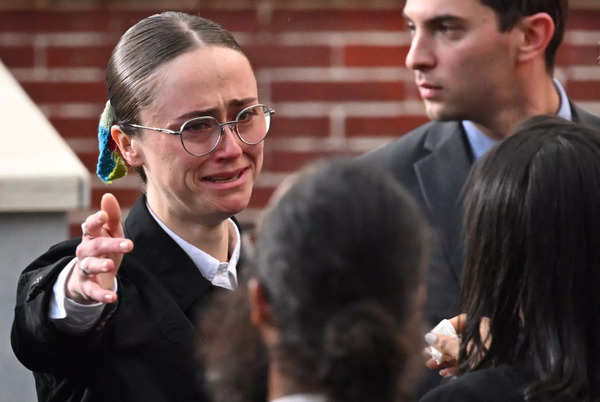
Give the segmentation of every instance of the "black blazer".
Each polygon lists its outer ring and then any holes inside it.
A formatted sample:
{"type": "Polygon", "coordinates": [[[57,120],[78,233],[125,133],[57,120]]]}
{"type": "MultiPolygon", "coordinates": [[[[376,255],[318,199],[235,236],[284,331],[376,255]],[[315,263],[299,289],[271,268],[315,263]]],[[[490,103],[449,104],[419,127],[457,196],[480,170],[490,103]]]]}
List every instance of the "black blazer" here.
{"type": "Polygon", "coordinates": [[[62,268],[75,256],[74,250],[81,239],[73,239],[57,244],[27,267],[19,278],[16,306],[11,338],[13,349],[19,360],[34,373],[39,401],[203,401],[208,399],[197,388],[198,369],[194,361],[195,325],[198,312],[215,289],[201,274],[188,256],[158,225],[147,210],[144,195],[137,200],[124,223],[125,235],[134,242],[134,251],[125,255],[117,277],[119,298],[117,303],[107,306],[98,324],[90,331],[82,335],[73,336],[57,331],[48,317],[48,307],[53,285],[62,268]]]}
{"type": "Polygon", "coordinates": [[[483,369],[472,372],[451,380],[445,384],[427,393],[419,402],[524,402],[523,391],[527,385],[535,379],[531,371],[521,367],[515,367],[506,365],[502,365],[498,367],[483,369]]]}

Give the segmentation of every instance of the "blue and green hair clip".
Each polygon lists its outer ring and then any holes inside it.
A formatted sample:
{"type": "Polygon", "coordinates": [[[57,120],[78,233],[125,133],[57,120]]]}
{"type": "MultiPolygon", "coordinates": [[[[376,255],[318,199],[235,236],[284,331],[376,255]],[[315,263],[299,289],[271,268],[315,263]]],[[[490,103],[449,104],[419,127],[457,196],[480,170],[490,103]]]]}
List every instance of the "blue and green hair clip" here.
{"type": "Polygon", "coordinates": [[[107,101],[104,109],[100,118],[98,132],[99,150],[99,154],[96,172],[99,178],[106,183],[110,183],[114,180],[122,177],[127,174],[127,165],[120,153],[116,144],[111,135],[111,126],[116,122],[116,117],[110,101],[107,101]]]}

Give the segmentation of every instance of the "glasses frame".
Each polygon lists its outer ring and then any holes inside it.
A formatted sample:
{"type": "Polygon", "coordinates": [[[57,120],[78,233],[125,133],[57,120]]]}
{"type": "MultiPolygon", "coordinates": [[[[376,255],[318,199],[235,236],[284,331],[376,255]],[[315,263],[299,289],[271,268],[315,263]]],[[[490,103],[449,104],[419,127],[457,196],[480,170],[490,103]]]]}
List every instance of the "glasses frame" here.
{"type": "Polygon", "coordinates": [[[269,120],[275,114],[275,110],[264,104],[254,104],[246,107],[239,112],[237,114],[234,120],[221,123],[213,116],[198,116],[185,121],[181,126],[179,130],[173,130],[162,128],[152,127],[129,123],[124,124],[130,127],[155,131],[178,136],[185,151],[191,155],[199,157],[208,155],[216,149],[220,143],[226,126],[232,126],[234,132],[239,140],[248,145],[256,145],[264,141],[270,129],[270,120],[269,123],[269,128],[263,137],[259,141],[253,142],[246,141],[240,134],[238,130],[239,117],[248,110],[259,106],[265,109],[269,116],[269,120]],[[211,119],[215,120],[219,128],[219,134],[215,143],[209,151],[199,154],[194,153],[187,149],[184,142],[182,133],[186,125],[193,121],[199,120],[200,119],[211,119]]]}

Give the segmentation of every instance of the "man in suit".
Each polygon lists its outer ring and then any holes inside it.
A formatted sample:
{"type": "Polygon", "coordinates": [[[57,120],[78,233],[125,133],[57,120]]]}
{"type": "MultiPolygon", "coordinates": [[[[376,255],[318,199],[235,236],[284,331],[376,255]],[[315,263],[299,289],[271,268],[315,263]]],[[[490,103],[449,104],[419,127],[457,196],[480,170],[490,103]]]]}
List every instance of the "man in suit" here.
{"type": "Polygon", "coordinates": [[[553,79],[555,55],[564,35],[567,0],[406,0],[404,14],[412,39],[405,65],[412,70],[427,113],[433,121],[416,129],[397,140],[362,157],[363,162],[378,164],[391,171],[410,191],[424,209],[437,235],[437,246],[433,254],[428,275],[426,313],[430,325],[457,314],[463,261],[462,256],[460,192],[473,162],[495,143],[507,137],[521,122],[534,115],[545,114],[556,115],[600,129],[600,119],[571,104],[560,82],[553,79]]]}

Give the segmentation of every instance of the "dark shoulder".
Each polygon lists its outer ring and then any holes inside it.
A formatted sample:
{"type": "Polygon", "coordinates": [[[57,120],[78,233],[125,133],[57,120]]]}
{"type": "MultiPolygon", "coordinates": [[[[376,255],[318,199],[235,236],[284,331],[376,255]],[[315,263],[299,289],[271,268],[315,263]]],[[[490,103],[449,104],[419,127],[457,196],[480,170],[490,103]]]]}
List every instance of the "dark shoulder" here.
{"type": "Polygon", "coordinates": [[[366,153],[357,159],[366,163],[378,165],[385,168],[395,170],[399,168],[411,166],[415,162],[431,152],[431,148],[444,139],[446,133],[450,132],[455,129],[458,123],[454,121],[444,122],[432,121],[417,128],[407,133],[390,143],[366,153]]]}
{"type": "Polygon", "coordinates": [[[584,110],[574,104],[572,104],[573,117],[574,121],[596,130],[600,130],[600,117],[584,110]]]}
{"type": "Polygon", "coordinates": [[[458,402],[462,401],[469,402],[523,402],[522,390],[532,379],[527,372],[507,365],[503,365],[498,367],[478,370],[470,373],[465,374],[455,379],[450,380],[446,383],[428,392],[424,397],[420,399],[420,402],[458,402]]]}
{"type": "Polygon", "coordinates": [[[391,142],[366,153],[358,159],[368,162],[380,163],[383,161],[389,162],[391,160],[399,156],[407,156],[419,152],[419,150],[423,148],[424,141],[428,133],[435,128],[436,122],[429,122],[401,136],[397,139],[391,142]]]}

